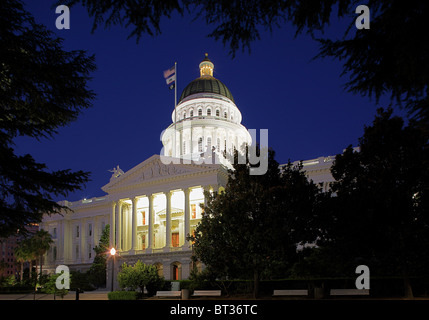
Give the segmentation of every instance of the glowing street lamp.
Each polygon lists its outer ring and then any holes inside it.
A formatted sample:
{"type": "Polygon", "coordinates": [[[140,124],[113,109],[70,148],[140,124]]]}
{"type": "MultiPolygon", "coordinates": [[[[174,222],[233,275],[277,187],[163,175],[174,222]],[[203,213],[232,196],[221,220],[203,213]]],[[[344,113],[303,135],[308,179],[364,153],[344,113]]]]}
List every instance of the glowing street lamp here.
{"type": "Polygon", "coordinates": [[[111,291],[113,291],[114,277],[114,262],[115,258],[114,260],[116,254],[116,250],[113,246],[110,251],[110,254],[112,258],[112,272],[111,287],[111,291]]]}

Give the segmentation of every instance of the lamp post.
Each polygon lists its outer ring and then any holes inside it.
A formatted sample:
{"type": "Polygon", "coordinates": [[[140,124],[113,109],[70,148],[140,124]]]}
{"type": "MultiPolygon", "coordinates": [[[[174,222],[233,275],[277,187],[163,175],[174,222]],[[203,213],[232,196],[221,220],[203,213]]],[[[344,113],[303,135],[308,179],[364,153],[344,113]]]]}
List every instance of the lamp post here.
{"type": "Polygon", "coordinates": [[[115,258],[116,250],[115,248],[111,248],[110,253],[110,254],[112,258],[112,272],[111,287],[111,291],[113,291],[114,277],[114,262],[115,258]]]}

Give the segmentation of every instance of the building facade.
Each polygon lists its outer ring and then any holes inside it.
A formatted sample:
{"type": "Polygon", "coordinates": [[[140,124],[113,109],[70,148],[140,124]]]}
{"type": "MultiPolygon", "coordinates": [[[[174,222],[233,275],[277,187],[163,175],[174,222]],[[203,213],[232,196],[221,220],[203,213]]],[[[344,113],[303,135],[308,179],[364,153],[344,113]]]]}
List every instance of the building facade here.
{"type": "MultiPolygon", "coordinates": [[[[204,191],[219,192],[226,185],[228,177],[227,168],[232,165],[221,155],[225,152],[230,153],[252,143],[251,135],[241,123],[242,116],[229,89],[219,80],[213,77],[213,64],[207,56],[200,64],[200,76],[186,86],[172,115],[172,123],[162,134],[163,151],[161,155],[153,155],[125,173],[118,167],[114,169],[110,182],[101,188],[106,193],[104,196],[72,202],[63,201],[62,205],[69,207],[72,211],[59,215],[45,216],[40,227],[52,234],[54,243],[46,255],[43,269],[47,272],[54,272],[57,265],[66,265],[72,270],[85,271],[89,269],[94,258],[94,247],[98,244],[102,231],[106,225],[110,224],[110,246],[117,250],[117,255],[108,262],[107,285],[117,287],[116,276],[120,265],[125,262],[131,264],[141,259],[143,263],[156,265],[160,274],[167,280],[185,279],[189,277],[191,267],[192,244],[185,237],[191,234],[201,220],[202,212],[201,205],[205,203],[204,191]]],[[[316,178],[316,183],[327,183],[332,180],[329,171],[332,157],[304,161],[304,167],[309,174],[309,178],[316,178]]]]}

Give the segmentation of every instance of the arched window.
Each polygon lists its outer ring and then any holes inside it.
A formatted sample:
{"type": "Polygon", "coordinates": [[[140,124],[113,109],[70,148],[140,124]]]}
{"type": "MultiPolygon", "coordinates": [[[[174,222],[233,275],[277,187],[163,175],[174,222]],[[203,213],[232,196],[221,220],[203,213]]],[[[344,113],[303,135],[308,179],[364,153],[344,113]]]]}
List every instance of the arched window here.
{"type": "Polygon", "coordinates": [[[200,107],[198,110],[198,116],[202,116],[202,110],[200,107]]]}
{"type": "Polygon", "coordinates": [[[219,117],[220,115],[220,111],[218,108],[216,111],[216,116],[219,117]]]}
{"type": "Polygon", "coordinates": [[[228,119],[227,118],[227,112],[225,110],[224,114],[224,118],[228,119]]]}
{"type": "Polygon", "coordinates": [[[174,262],[171,266],[172,276],[172,280],[181,280],[181,266],[180,262],[174,262]]]}
{"type": "Polygon", "coordinates": [[[207,116],[211,116],[211,110],[209,107],[207,110],[207,116]]]}
{"type": "Polygon", "coordinates": [[[203,139],[201,136],[198,140],[198,152],[203,152],[203,139]]]}
{"type": "Polygon", "coordinates": [[[193,110],[191,108],[190,112],[190,116],[192,119],[193,115],[193,110]]]}

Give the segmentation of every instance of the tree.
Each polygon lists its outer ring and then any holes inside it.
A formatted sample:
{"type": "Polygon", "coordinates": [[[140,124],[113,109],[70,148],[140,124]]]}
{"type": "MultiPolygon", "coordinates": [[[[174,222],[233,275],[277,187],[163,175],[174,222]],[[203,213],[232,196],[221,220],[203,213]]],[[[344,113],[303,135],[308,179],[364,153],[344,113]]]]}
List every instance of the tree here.
{"type": "Polygon", "coordinates": [[[96,255],[90,268],[88,272],[90,279],[91,283],[97,286],[102,286],[106,284],[106,265],[107,257],[109,250],[109,239],[110,225],[106,225],[102,232],[99,243],[94,249],[96,255]]]}
{"type": "Polygon", "coordinates": [[[344,269],[353,272],[357,265],[364,264],[370,268],[372,275],[389,275],[400,276],[404,279],[405,295],[412,298],[412,289],[409,281],[410,277],[427,275],[429,256],[429,158],[428,135],[412,120],[406,126],[403,119],[392,115],[392,109],[385,110],[379,109],[372,126],[365,127],[364,134],[359,140],[360,152],[355,151],[349,146],[343,154],[337,156],[331,171],[335,181],[332,186],[332,190],[336,196],[332,198],[333,206],[330,223],[327,224],[329,238],[320,244],[331,252],[332,264],[342,265],[344,269]]]}
{"type": "Polygon", "coordinates": [[[24,272],[23,267],[24,263],[28,261],[30,262],[30,267],[29,274],[31,277],[31,261],[35,260],[36,258],[35,252],[32,250],[31,243],[29,238],[26,238],[21,240],[16,248],[15,247],[14,253],[16,260],[20,263],[21,267],[20,276],[20,280],[22,283],[23,279],[23,274],[24,272]]]}
{"type": "Polygon", "coordinates": [[[30,247],[31,249],[34,253],[36,257],[39,257],[39,274],[41,277],[42,273],[43,255],[48,251],[50,247],[53,242],[51,235],[46,231],[42,229],[38,231],[37,231],[30,240],[30,247]]]}
{"type": "Polygon", "coordinates": [[[95,71],[94,56],[88,57],[84,51],[63,51],[62,46],[62,39],[57,38],[42,25],[36,23],[33,17],[24,9],[21,1],[5,0],[0,2],[0,181],[0,236],[5,237],[15,233],[19,229],[22,234],[26,232],[25,226],[41,221],[43,214],[54,214],[68,209],[53,201],[54,196],[65,196],[70,192],[81,189],[82,185],[88,181],[89,173],[81,171],[73,172],[68,169],[49,172],[45,164],[37,163],[30,154],[16,155],[13,148],[15,137],[24,136],[37,139],[51,138],[56,134],[59,128],[74,121],[83,110],[90,107],[94,94],[87,86],[90,72],[95,71]]]}
{"type": "Polygon", "coordinates": [[[128,288],[132,290],[139,288],[143,295],[145,285],[147,289],[150,296],[153,292],[163,287],[164,282],[163,278],[159,276],[157,268],[153,265],[149,265],[145,264],[139,260],[132,266],[128,265],[125,263],[121,266],[121,270],[118,275],[118,281],[121,288],[128,288]]]}
{"type": "Polygon", "coordinates": [[[317,39],[321,45],[319,57],[332,57],[344,62],[343,73],[350,79],[345,85],[349,91],[376,98],[386,95],[390,95],[392,102],[405,106],[413,117],[429,122],[429,44],[421,39],[421,30],[425,30],[429,12],[429,5],[426,1],[370,0],[367,4],[370,10],[370,30],[356,30],[355,21],[358,16],[355,11],[361,2],[357,0],[305,1],[263,0],[242,0],[220,1],[195,0],[145,1],[123,0],[114,1],[94,0],[69,0],[65,3],[70,6],[80,3],[86,7],[89,14],[94,18],[93,31],[102,23],[107,27],[113,24],[117,24],[133,28],[129,37],[136,37],[138,42],[143,34],[157,35],[161,32],[160,23],[162,18],[169,18],[175,13],[183,14],[188,13],[194,18],[201,17],[214,29],[209,35],[229,47],[232,57],[240,49],[250,48],[251,43],[259,40],[261,29],[269,30],[289,24],[295,29],[297,35],[306,31],[315,38],[318,31],[323,32],[336,16],[350,22],[341,40],[317,39]]]}
{"type": "Polygon", "coordinates": [[[197,227],[194,234],[190,239],[193,243],[193,250],[196,258],[204,263],[210,271],[222,277],[245,279],[253,279],[253,296],[257,297],[259,289],[259,282],[261,278],[275,276],[275,270],[279,270],[280,274],[284,277],[288,269],[293,265],[297,258],[297,244],[315,241],[317,236],[315,230],[310,228],[307,223],[315,213],[319,188],[306,178],[301,166],[294,166],[290,163],[281,170],[274,158],[274,150],[268,150],[268,171],[263,175],[250,175],[249,170],[251,166],[248,161],[245,165],[234,162],[234,169],[229,171],[229,178],[224,192],[211,194],[206,192],[208,200],[201,222],[197,227]]]}

